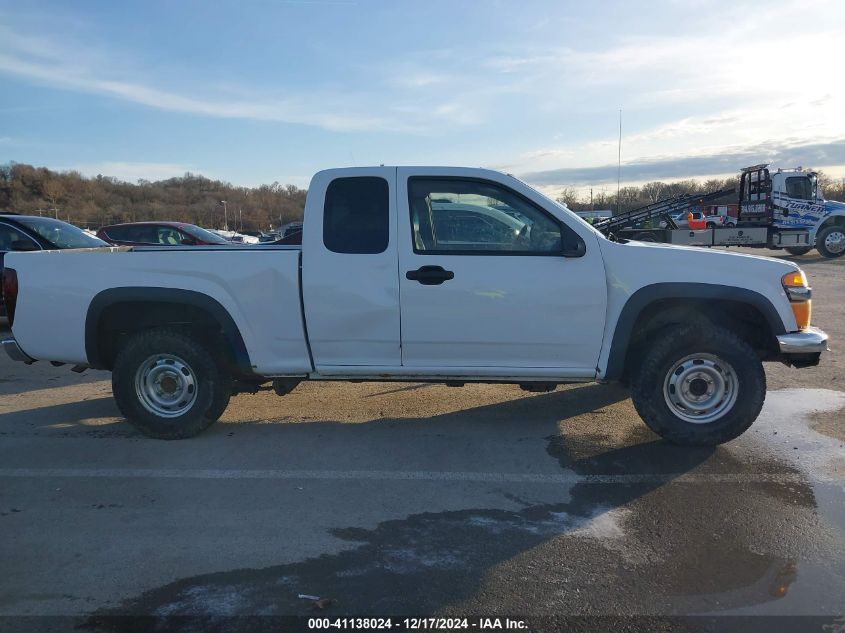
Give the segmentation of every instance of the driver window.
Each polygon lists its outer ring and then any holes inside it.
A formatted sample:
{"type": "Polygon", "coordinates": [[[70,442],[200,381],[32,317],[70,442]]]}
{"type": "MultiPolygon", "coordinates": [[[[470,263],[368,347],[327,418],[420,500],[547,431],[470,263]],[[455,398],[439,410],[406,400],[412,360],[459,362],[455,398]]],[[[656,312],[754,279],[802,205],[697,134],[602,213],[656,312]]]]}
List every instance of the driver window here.
{"type": "Polygon", "coordinates": [[[165,245],[180,245],[183,238],[179,231],[170,227],[158,227],[158,243],[165,245]]]}
{"type": "Polygon", "coordinates": [[[555,254],[561,251],[561,228],[557,221],[517,194],[497,184],[478,180],[413,178],[409,182],[409,201],[415,253],[424,254],[495,254],[499,253],[520,254],[555,254]]]}

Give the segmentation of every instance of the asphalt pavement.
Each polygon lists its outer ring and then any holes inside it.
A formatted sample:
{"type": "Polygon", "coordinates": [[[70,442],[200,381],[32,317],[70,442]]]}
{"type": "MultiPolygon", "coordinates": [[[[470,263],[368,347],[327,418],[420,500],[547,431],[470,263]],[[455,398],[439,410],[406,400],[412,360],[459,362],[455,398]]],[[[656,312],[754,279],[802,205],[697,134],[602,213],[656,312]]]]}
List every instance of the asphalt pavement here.
{"type": "MultiPolygon", "coordinates": [[[[121,418],[111,398],[108,373],[90,371],[80,375],[42,363],[29,367],[0,358],[0,628],[27,630],[81,626],[88,630],[139,630],[118,616],[211,616],[217,620],[163,619],[143,630],[195,629],[253,630],[256,623],[237,616],[490,616],[528,618],[533,630],[639,628],[641,616],[664,631],[734,628],[845,630],[845,387],[835,341],[823,367],[800,372],[777,365],[766,366],[771,389],[760,418],[744,436],[722,447],[690,449],[668,445],[645,429],[621,386],[567,386],[546,394],[524,393],[517,386],[309,383],[283,398],[267,393],[236,396],[222,420],[198,438],[170,443],[144,438],[121,418]],[[299,594],[332,599],[321,611],[299,594]]],[[[845,288],[842,263],[808,259],[807,271],[816,287],[816,324],[839,332],[845,288]]]]}

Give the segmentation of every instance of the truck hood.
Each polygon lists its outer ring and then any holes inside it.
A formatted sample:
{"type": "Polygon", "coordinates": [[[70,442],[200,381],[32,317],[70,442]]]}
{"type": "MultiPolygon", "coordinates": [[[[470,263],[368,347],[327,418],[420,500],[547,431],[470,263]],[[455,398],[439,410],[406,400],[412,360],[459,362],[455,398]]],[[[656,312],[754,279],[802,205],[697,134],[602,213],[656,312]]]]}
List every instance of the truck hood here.
{"type": "Polygon", "coordinates": [[[825,206],[826,214],[835,213],[845,213],[845,203],[839,201],[825,200],[825,206]]]}
{"type": "Polygon", "coordinates": [[[643,286],[662,283],[686,283],[709,284],[748,289],[772,298],[785,294],[780,280],[785,274],[799,270],[797,264],[769,257],[698,247],[637,242],[617,243],[601,238],[600,244],[605,262],[608,284],[628,296],[643,286]]]}
{"type": "Polygon", "coordinates": [[[668,254],[658,256],[665,257],[689,258],[698,262],[707,262],[713,265],[730,265],[742,266],[742,260],[754,260],[760,262],[764,262],[783,269],[783,274],[800,269],[796,264],[771,257],[746,253],[728,251],[715,248],[707,248],[696,246],[677,245],[631,241],[621,245],[635,249],[646,249],[656,255],[655,251],[668,254]],[[721,258],[717,260],[712,258],[721,258]]]}

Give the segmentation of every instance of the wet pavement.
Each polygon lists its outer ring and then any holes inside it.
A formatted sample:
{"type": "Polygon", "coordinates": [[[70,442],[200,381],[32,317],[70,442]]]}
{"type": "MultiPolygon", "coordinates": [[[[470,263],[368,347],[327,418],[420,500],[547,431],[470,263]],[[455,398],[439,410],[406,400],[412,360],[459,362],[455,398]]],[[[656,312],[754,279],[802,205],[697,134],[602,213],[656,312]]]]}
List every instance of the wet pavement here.
{"type": "MultiPolygon", "coordinates": [[[[307,384],[282,400],[267,394],[237,397],[223,421],[195,440],[162,443],[141,437],[118,417],[103,373],[78,377],[47,367],[36,378],[14,368],[0,385],[0,555],[0,616],[72,616],[88,630],[137,630],[137,621],[109,618],[130,615],[218,617],[222,620],[153,620],[148,630],[253,630],[257,623],[234,616],[314,615],[300,592],[334,599],[323,615],[428,615],[533,617],[532,630],[639,628],[631,616],[655,616],[648,628],[671,630],[777,629],[837,627],[845,610],[845,458],[843,443],[829,428],[841,428],[845,394],[831,389],[783,389],[770,392],[760,419],[740,439],[718,448],[694,449],[665,445],[638,420],[623,388],[593,385],[575,386],[547,394],[527,394],[512,386],[474,385],[461,389],[419,385],[307,384]],[[39,380],[43,401],[36,401],[31,390],[39,380]],[[822,616],[768,620],[758,616],[822,616]],[[694,615],[720,618],[674,619],[694,615]]],[[[17,619],[4,623],[31,626],[65,621],[17,619]]]]}

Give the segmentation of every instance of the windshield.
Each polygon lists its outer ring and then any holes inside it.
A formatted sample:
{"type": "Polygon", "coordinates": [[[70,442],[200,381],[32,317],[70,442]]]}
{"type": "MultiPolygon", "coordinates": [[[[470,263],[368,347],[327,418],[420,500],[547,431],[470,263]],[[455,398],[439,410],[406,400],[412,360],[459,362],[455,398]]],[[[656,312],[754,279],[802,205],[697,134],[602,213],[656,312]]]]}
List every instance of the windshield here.
{"type": "Polygon", "coordinates": [[[21,224],[32,230],[48,241],[55,247],[61,249],[86,248],[93,248],[105,246],[109,246],[107,243],[75,226],[59,220],[48,218],[19,217],[15,219],[21,224]]]}
{"type": "Polygon", "coordinates": [[[184,225],[180,227],[185,233],[204,242],[212,244],[229,244],[231,243],[219,235],[212,232],[194,225],[184,225]]]}
{"type": "Polygon", "coordinates": [[[815,176],[798,176],[796,177],[786,177],[786,185],[787,195],[792,198],[803,200],[816,200],[816,181],[815,176]]]}

